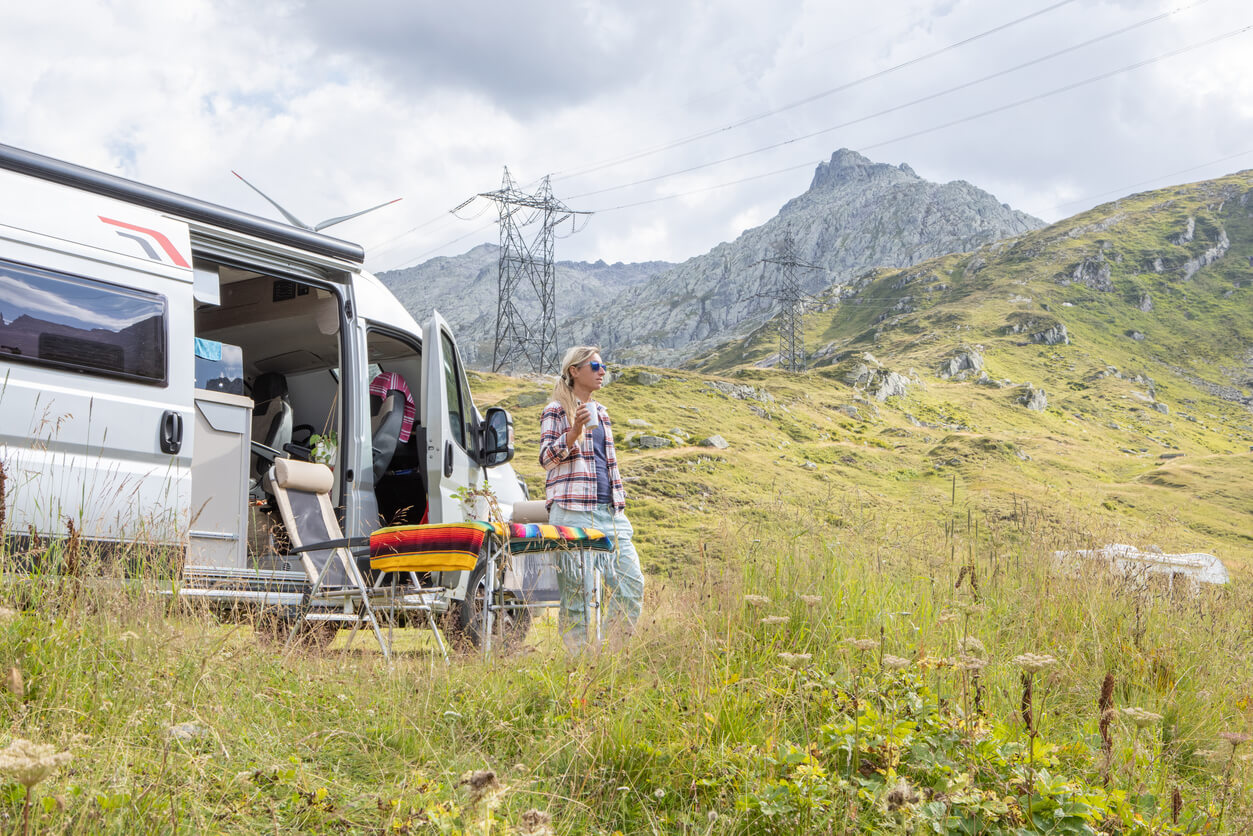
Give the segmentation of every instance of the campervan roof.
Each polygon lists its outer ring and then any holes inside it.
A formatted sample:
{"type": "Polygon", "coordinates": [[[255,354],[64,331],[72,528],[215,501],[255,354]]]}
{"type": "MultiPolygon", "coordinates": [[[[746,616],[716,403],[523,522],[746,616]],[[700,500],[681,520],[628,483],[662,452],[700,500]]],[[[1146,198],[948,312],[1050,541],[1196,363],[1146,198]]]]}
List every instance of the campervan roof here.
{"type": "Polygon", "coordinates": [[[0,143],[0,168],[65,185],[148,208],[193,222],[215,226],[294,248],[359,264],[364,263],[364,252],[361,246],[335,238],[224,207],[6,145],[0,143]]]}

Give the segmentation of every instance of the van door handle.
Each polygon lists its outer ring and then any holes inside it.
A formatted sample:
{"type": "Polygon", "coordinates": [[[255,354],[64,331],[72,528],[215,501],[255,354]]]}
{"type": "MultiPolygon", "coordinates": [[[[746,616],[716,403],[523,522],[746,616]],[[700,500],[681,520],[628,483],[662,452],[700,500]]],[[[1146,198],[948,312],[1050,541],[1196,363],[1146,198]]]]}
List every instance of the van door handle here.
{"type": "Polygon", "coordinates": [[[451,441],[446,441],[444,454],[443,473],[445,477],[451,477],[453,472],[453,461],[454,463],[453,446],[451,441]]]}
{"type": "Polygon", "coordinates": [[[177,454],[181,448],[183,432],[183,419],[179,412],[172,410],[166,410],[162,417],[160,429],[160,448],[163,453],[170,454],[177,454]]]}

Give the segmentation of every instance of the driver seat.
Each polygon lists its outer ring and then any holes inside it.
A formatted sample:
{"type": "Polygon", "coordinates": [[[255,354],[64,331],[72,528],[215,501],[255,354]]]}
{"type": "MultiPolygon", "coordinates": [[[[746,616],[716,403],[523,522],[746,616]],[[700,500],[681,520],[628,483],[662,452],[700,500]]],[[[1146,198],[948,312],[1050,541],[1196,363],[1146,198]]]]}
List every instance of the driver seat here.
{"type": "MultiPolygon", "coordinates": [[[[252,439],[282,453],[292,440],[293,424],[293,411],[290,403],[286,378],[280,373],[263,373],[255,378],[252,389],[254,408],[252,423],[252,439]]],[[[255,475],[260,478],[268,471],[272,463],[258,455],[255,466],[255,475]]]]}
{"type": "Polygon", "coordinates": [[[374,483],[378,484],[387,471],[400,444],[407,443],[411,435],[416,415],[416,404],[403,377],[396,373],[379,373],[370,383],[372,456],[374,483]]]}

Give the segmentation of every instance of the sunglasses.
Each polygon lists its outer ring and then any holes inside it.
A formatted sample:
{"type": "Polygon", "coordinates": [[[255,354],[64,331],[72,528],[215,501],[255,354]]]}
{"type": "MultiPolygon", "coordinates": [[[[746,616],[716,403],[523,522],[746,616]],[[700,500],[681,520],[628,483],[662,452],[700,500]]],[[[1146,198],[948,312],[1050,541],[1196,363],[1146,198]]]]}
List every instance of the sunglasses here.
{"type": "Polygon", "coordinates": [[[594,361],[590,361],[585,364],[595,373],[607,371],[607,366],[606,364],[594,361]]]}

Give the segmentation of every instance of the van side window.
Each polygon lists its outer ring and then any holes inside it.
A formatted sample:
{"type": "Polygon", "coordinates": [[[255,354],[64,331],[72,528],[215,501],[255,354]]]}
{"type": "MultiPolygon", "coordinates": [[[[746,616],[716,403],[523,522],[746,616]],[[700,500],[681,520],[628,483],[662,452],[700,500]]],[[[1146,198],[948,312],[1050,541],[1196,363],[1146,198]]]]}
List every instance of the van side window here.
{"type": "Polygon", "coordinates": [[[449,415],[449,422],[453,436],[464,450],[466,446],[465,421],[464,423],[465,406],[462,404],[458,376],[456,348],[446,333],[441,333],[443,353],[444,375],[449,415]]]}
{"type": "Polygon", "coordinates": [[[464,450],[472,454],[476,451],[476,437],[473,426],[474,416],[474,409],[465,375],[458,362],[456,347],[447,333],[441,333],[443,352],[445,385],[449,414],[449,420],[453,436],[464,450]]]}
{"type": "Polygon", "coordinates": [[[0,260],[0,360],[21,362],[61,369],[162,385],[167,383],[167,302],[164,296],[0,260]]]}

